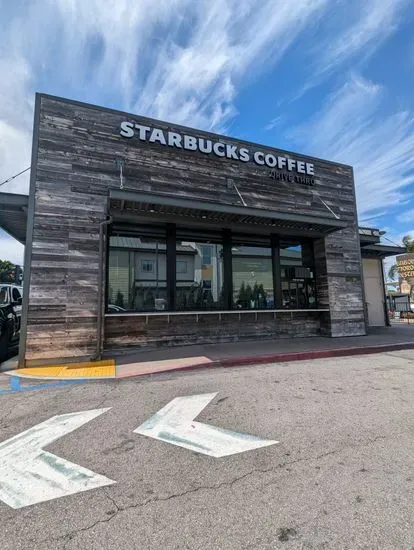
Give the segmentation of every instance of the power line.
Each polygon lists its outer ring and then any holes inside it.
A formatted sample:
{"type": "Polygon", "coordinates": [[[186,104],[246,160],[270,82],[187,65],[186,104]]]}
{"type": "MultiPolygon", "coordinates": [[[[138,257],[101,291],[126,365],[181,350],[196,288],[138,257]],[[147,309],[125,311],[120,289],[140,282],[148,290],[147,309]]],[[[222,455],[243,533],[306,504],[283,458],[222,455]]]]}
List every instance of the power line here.
{"type": "Polygon", "coordinates": [[[27,171],[30,170],[31,167],[29,165],[29,167],[20,172],[9,178],[0,183],[0,187],[1,186],[11,181],[27,171]]]}
{"type": "Polygon", "coordinates": [[[384,236],[382,237],[387,240],[393,244],[399,247],[402,247],[402,245],[400,244],[395,243],[395,242],[388,238],[384,236]]]}

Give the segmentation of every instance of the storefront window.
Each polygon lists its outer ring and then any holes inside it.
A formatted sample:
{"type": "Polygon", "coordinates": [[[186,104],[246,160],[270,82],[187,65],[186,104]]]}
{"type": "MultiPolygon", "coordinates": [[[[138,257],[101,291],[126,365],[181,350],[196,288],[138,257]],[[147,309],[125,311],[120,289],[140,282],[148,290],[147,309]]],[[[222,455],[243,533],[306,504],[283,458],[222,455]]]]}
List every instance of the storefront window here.
{"type": "Polygon", "coordinates": [[[193,234],[189,231],[178,235],[175,241],[175,295],[174,290],[174,280],[167,282],[167,257],[174,263],[174,240],[172,240],[172,250],[167,254],[166,238],[151,236],[150,229],[142,227],[142,236],[110,236],[108,280],[108,300],[107,309],[108,313],[133,312],[166,312],[170,306],[175,311],[203,311],[226,310],[230,301],[233,309],[247,310],[274,309],[308,309],[317,307],[312,240],[297,240],[279,239],[281,302],[275,303],[274,284],[280,278],[273,278],[272,250],[268,239],[246,241],[246,236],[236,234],[231,250],[232,296],[225,296],[225,288],[231,287],[224,284],[224,272],[230,274],[230,269],[224,270],[223,246],[220,242],[220,235],[199,235],[197,242],[189,239],[193,234]]]}
{"type": "Polygon", "coordinates": [[[316,290],[314,274],[312,243],[310,242],[303,243],[291,241],[282,241],[280,252],[282,295],[282,307],[288,309],[304,309],[316,307],[316,290]]]}
{"type": "Polygon", "coordinates": [[[239,246],[235,245],[232,249],[233,291],[233,307],[237,309],[270,309],[274,307],[273,281],[271,251],[270,247],[239,246]]]}
{"type": "Polygon", "coordinates": [[[223,248],[221,244],[201,243],[177,240],[176,251],[176,311],[195,310],[214,310],[223,308],[223,248]]]}
{"type": "Polygon", "coordinates": [[[145,237],[118,237],[112,236],[110,240],[108,280],[108,312],[113,313],[125,311],[147,312],[156,311],[162,311],[166,309],[166,245],[165,240],[145,237]]]}

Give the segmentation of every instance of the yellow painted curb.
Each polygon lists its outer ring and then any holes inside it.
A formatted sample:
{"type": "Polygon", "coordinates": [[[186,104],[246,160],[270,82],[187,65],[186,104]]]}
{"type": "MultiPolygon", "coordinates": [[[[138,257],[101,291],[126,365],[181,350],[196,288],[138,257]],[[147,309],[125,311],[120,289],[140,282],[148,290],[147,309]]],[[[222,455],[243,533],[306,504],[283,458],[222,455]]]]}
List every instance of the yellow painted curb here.
{"type": "Polygon", "coordinates": [[[111,360],[105,360],[92,362],[70,363],[64,364],[22,368],[16,370],[14,374],[19,375],[41,378],[77,379],[84,378],[115,378],[115,362],[112,358],[111,360]]]}

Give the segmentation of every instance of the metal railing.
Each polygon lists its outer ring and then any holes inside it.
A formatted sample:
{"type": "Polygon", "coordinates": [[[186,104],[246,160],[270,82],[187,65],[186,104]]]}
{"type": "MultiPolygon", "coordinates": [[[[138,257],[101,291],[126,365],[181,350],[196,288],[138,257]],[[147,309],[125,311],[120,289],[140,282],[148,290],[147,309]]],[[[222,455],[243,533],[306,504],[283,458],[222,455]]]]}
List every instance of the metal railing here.
{"type": "Polygon", "coordinates": [[[390,323],[393,325],[414,325],[414,312],[410,311],[406,311],[396,312],[390,311],[388,312],[390,323]]]}
{"type": "Polygon", "coordinates": [[[221,310],[206,310],[194,311],[190,310],[176,312],[167,311],[147,312],[134,312],[106,313],[104,318],[121,317],[145,317],[147,325],[150,317],[166,317],[169,324],[171,317],[188,316],[194,316],[195,322],[199,322],[200,317],[211,315],[217,315],[220,322],[223,316],[233,315],[237,315],[239,322],[245,314],[254,314],[256,322],[258,319],[258,315],[265,313],[266,314],[272,313],[274,320],[282,314],[283,315],[290,314],[290,318],[293,320],[295,314],[300,313],[321,313],[331,311],[327,308],[306,308],[304,309],[271,309],[221,310]]]}
{"type": "Polygon", "coordinates": [[[391,325],[413,325],[414,327],[414,318],[391,318],[390,321],[391,325]]]}

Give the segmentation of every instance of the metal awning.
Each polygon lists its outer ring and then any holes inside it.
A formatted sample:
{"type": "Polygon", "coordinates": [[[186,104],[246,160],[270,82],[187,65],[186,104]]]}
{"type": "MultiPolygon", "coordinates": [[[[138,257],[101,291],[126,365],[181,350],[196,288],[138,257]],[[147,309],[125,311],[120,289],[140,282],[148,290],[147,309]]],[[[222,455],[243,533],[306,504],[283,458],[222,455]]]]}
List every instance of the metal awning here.
{"type": "Polygon", "coordinates": [[[375,228],[364,227],[360,226],[359,229],[359,233],[360,243],[361,247],[366,245],[375,244],[379,244],[381,236],[385,232],[381,232],[379,229],[375,228]]]}
{"type": "Polygon", "coordinates": [[[390,256],[398,255],[406,253],[406,249],[404,247],[392,246],[380,244],[373,244],[361,247],[361,254],[363,258],[384,258],[390,256]]]}
{"type": "Polygon", "coordinates": [[[220,204],[214,202],[198,201],[174,196],[163,196],[117,190],[110,190],[110,213],[115,222],[128,224],[140,221],[164,223],[168,222],[208,226],[218,228],[231,228],[235,230],[253,231],[263,233],[276,233],[314,237],[320,237],[349,226],[347,222],[331,217],[316,216],[293,213],[287,213],[240,206],[220,204]]]}
{"type": "Polygon", "coordinates": [[[13,237],[23,244],[25,244],[26,238],[27,214],[29,196],[23,195],[7,193],[0,193],[0,228],[7,232],[13,237]]]}
{"type": "Polygon", "coordinates": [[[405,247],[385,245],[380,242],[382,236],[385,232],[375,228],[363,227],[359,227],[359,233],[362,258],[377,258],[381,259],[387,257],[406,253],[405,247]]]}

